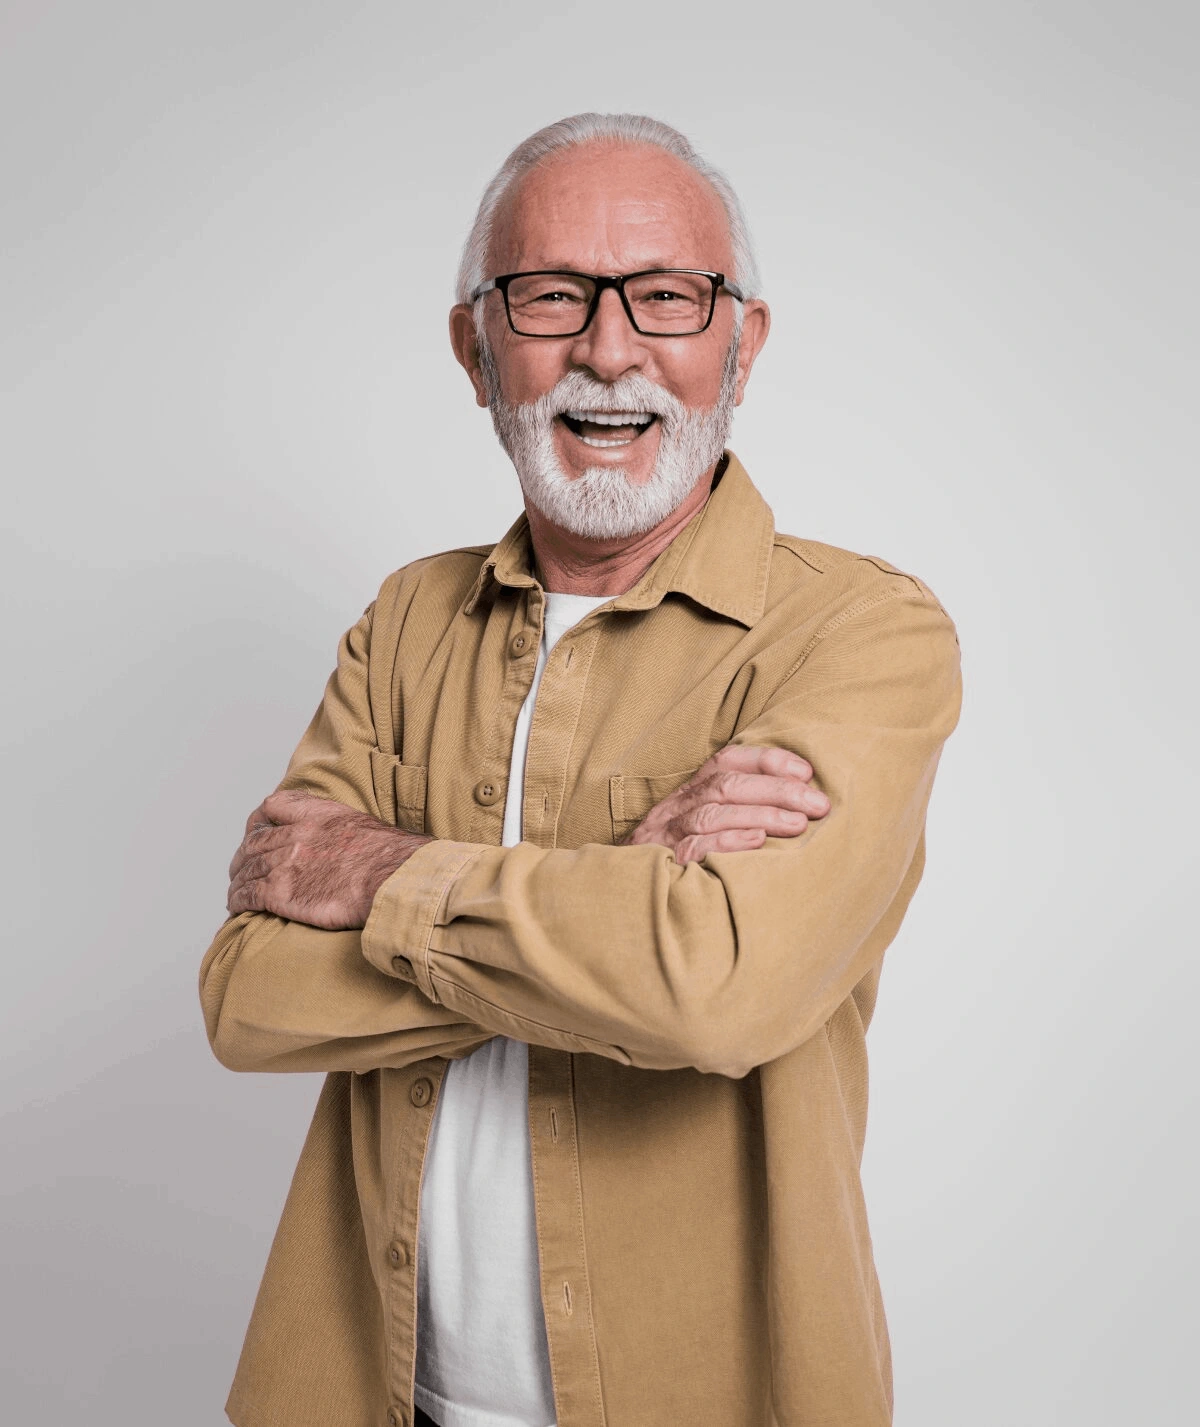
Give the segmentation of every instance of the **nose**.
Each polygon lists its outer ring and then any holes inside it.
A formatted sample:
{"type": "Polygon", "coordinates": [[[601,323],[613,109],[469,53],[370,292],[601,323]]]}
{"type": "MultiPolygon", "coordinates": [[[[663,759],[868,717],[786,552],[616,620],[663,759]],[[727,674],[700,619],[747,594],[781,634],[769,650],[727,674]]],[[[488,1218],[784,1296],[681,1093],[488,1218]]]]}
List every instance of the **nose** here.
{"type": "Polygon", "coordinates": [[[570,357],[575,365],[588,368],[600,381],[613,382],[627,373],[641,369],[645,358],[645,349],[642,337],[634,330],[617,292],[610,288],[601,293],[596,311],[588,327],[573,340],[570,357]]]}

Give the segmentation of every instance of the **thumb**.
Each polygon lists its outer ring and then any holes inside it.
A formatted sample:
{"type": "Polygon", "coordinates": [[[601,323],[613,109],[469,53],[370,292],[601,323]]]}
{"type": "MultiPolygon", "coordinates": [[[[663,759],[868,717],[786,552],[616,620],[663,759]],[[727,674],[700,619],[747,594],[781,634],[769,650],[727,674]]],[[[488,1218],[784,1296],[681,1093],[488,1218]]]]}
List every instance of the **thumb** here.
{"type": "Polygon", "coordinates": [[[301,790],[283,790],[274,792],[266,798],[261,806],[267,820],[275,824],[287,824],[299,821],[303,818],[310,805],[324,801],[301,790]]]}

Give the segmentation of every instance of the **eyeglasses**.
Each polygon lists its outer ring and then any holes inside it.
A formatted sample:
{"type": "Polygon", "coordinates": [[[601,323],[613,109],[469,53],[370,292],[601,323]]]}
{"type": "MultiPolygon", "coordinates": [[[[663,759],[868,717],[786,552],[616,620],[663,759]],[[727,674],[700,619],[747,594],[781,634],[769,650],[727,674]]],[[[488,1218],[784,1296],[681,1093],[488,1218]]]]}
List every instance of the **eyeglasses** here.
{"type": "Polygon", "coordinates": [[[615,290],[635,331],[643,335],[682,336],[700,334],[711,324],[718,291],[723,288],[739,303],[745,300],[742,290],[726,280],[723,273],[683,269],[652,269],[619,276],[588,275],[569,271],[538,271],[503,275],[480,285],[472,294],[472,302],[495,289],[503,295],[509,327],[518,335],[538,337],[561,337],[582,334],[595,315],[602,292],[609,287],[615,290]]]}

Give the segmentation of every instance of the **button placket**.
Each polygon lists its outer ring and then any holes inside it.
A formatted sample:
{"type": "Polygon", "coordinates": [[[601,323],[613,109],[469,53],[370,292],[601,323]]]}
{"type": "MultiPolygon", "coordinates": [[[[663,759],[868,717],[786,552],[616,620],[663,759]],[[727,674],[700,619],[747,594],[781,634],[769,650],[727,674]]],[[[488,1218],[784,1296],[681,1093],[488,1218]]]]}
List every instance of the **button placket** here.
{"type": "Polygon", "coordinates": [[[603,1427],[604,1417],[586,1252],[579,1170],[579,1149],[574,1100],[574,1058],[570,1053],[529,1046],[529,1076],[531,1157],[541,1276],[541,1295],[556,1385],[570,1399],[571,1422],[583,1427],[603,1427]]]}
{"type": "Polygon", "coordinates": [[[433,1110],[443,1071],[426,1065],[414,1065],[407,1076],[404,1071],[385,1071],[399,1102],[391,1101],[391,1115],[406,1126],[397,1139],[396,1156],[391,1167],[387,1236],[375,1250],[387,1266],[384,1306],[388,1341],[388,1377],[386,1409],[395,1412],[402,1427],[412,1427],[411,1393],[416,1350],[416,1266],[419,1240],[419,1189],[422,1167],[434,1118],[433,1110]],[[405,1098],[412,1108],[402,1109],[405,1098]]]}
{"type": "Polygon", "coordinates": [[[602,628],[589,614],[581,632],[574,630],[560,640],[546,662],[531,725],[525,768],[524,803],[525,818],[524,837],[542,847],[555,847],[568,759],[583,704],[589,670],[602,628]]]}

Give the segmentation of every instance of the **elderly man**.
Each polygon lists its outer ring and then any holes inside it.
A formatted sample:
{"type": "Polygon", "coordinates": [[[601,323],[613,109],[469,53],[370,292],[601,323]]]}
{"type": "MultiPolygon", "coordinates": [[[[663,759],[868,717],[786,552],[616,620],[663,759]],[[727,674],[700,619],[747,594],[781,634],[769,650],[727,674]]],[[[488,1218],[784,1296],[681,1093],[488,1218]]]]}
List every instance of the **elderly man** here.
{"type": "Polygon", "coordinates": [[[924,815],[941,746],[956,721],[960,691],[955,628],[927,587],[884,562],[775,532],[771,513],[724,441],[770,323],[735,194],[674,129],[638,116],[580,115],[543,129],[514,151],[486,192],[464,255],[450,338],[520,478],[526,511],[497,545],[445,551],[398,570],[344,640],[324,698],[278,789],[252,815],[231,868],[230,915],[202,964],[201,993],[213,1051],[232,1069],[329,1071],[273,1246],[226,1411],[242,1427],[701,1427],[878,1427],[891,1419],[890,1355],[859,1180],[866,1102],[865,1042],[882,960],[922,873],[924,815]]]}

